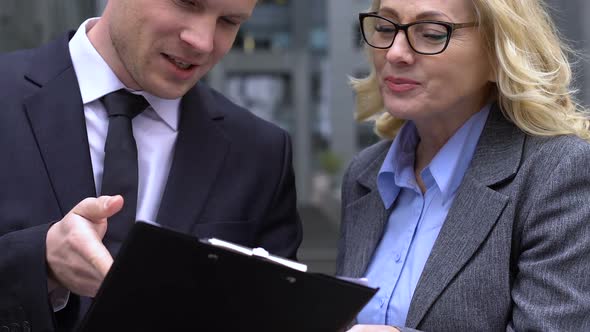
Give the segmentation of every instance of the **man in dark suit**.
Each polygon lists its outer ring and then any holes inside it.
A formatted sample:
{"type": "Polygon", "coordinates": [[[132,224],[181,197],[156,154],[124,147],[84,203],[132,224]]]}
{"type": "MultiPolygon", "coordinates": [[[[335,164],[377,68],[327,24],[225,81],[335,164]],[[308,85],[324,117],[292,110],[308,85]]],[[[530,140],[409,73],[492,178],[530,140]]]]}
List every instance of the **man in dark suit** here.
{"type": "Polygon", "coordinates": [[[138,156],[138,173],[136,219],[149,221],[199,237],[217,237],[249,246],[261,246],[278,255],[294,258],[301,239],[301,226],[296,207],[296,197],[289,136],[281,129],[257,118],[197,81],[231,48],[240,24],[250,16],[257,0],[110,0],[101,18],[87,20],[77,31],[38,49],[21,51],[0,56],[0,152],[4,157],[0,169],[0,327],[4,326],[38,331],[71,329],[83,315],[85,298],[94,297],[118,250],[106,247],[114,219],[135,197],[102,194],[106,135],[110,128],[104,98],[116,91],[124,90],[144,97],[149,104],[132,121],[138,156]]]}

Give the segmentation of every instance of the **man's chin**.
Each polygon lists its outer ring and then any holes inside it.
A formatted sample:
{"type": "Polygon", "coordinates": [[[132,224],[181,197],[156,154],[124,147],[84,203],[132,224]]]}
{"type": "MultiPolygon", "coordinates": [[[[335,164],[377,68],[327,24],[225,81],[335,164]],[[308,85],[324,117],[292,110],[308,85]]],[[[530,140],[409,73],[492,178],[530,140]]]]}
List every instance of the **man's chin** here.
{"type": "Polygon", "coordinates": [[[185,85],[181,86],[168,84],[157,86],[152,89],[145,89],[145,91],[157,97],[164,99],[177,99],[183,97],[196,83],[196,82],[189,85],[185,85]]]}

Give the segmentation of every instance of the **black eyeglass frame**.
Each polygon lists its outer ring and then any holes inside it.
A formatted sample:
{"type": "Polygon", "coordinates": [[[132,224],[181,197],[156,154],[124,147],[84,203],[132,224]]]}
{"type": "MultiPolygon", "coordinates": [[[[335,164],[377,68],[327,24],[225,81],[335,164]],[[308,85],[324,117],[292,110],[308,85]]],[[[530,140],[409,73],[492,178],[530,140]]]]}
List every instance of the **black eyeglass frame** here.
{"type": "Polygon", "coordinates": [[[359,13],[359,20],[361,33],[365,42],[371,47],[378,49],[389,49],[394,43],[395,39],[400,31],[404,31],[406,38],[411,49],[415,52],[422,55],[436,55],[444,52],[447,48],[451,39],[453,32],[458,29],[477,26],[478,22],[455,23],[433,20],[425,20],[417,21],[406,24],[400,24],[396,23],[391,20],[381,16],[376,12],[371,12],[367,13],[359,13]],[[442,50],[433,53],[429,52],[421,52],[416,50],[412,44],[411,40],[408,36],[408,30],[411,26],[424,23],[437,24],[445,27],[447,31],[447,36],[445,44],[442,50]],[[366,17],[371,17],[384,20],[392,24],[396,30],[395,34],[388,46],[384,47],[378,47],[373,45],[369,42],[365,33],[363,22],[366,17]]]}

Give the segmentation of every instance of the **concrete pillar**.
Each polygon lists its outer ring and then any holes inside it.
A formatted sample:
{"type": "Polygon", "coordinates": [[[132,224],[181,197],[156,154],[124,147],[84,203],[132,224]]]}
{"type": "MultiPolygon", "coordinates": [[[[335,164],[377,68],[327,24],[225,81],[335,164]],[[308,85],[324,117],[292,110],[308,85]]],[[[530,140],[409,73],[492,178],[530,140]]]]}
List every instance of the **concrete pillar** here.
{"type": "Polygon", "coordinates": [[[348,78],[353,72],[355,65],[355,51],[353,35],[355,23],[355,12],[351,9],[354,8],[351,0],[327,0],[326,8],[329,40],[328,56],[329,76],[324,78],[329,80],[329,102],[331,113],[332,132],[331,143],[331,149],[343,162],[343,166],[347,165],[357,151],[356,124],[353,118],[354,102],[353,92],[348,83],[348,78]]]}
{"type": "Polygon", "coordinates": [[[293,48],[299,56],[297,58],[297,64],[294,65],[295,70],[291,71],[295,99],[293,109],[295,112],[294,141],[294,166],[296,173],[296,180],[299,202],[301,204],[305,204],[309,202],[311,195],[311,128],[310,124],[311,102],[311,69],[309,55],[306,51],[309,43],[309,37],[311,20],[308,11],[310,7],[309,0],[298,0],[292,2],[291,26],[293,39],[293,48]]]}

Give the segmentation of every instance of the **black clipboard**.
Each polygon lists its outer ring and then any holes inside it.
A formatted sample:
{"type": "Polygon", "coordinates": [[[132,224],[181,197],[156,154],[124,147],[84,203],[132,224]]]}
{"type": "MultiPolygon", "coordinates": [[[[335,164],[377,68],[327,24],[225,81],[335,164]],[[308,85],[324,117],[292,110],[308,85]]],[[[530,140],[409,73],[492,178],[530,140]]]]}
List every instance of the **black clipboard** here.
{"type": "Polygon", "coordinates": [[[104,331],[291,331],[342,331],[378,290],[363,285],[322,274],[303,272],[268,260],[262,257],[246,255],[196,239],[195,237],[145,223],[137,222],[122,247],[78,330],[83,332],[104,331]]]}

